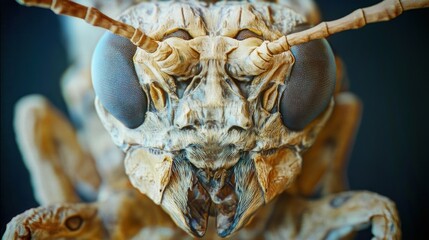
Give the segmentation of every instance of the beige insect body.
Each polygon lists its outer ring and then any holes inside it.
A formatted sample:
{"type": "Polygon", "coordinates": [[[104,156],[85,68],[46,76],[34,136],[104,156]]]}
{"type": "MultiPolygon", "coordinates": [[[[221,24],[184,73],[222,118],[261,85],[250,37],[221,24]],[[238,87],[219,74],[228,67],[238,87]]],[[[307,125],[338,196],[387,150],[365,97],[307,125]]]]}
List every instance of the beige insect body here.
{"type": "MultiPolygon", "coordinates": [[[[168,1],[152,2],[87,0],[98,9],[66,0],[20,0],[22,4],[47,8],[57,13],[79,18],[92,25],[108,30],[101,38],[95,50],[91,66],[84,64],[65,76],[64,92],[71,112],[81,119],[84,127],[77,132],[42,96],[32,96],[21,100],[17,106],[15,124],[20,147],[31,173],[37,199],[42,206],[25,212],[12,219],[2,239],[32,238],[37,239],[67,238],[88,239],[188,239],[195,237],[245,239],[340,239],[370,224],[375,239],[400,239],[401,233],[396,208],[390,199],[365,191],[347,191],[343,174],[348,148],[352,143],[360,118],[360,101],[352,94],[345,91],[340,58],[335,56],[324,38],[343,31],[359,28],[371,23],[390,20],[410,9],[429,7],[429,1],[387,0],[371,7],[360,9],[338,20],[320,23],[316,7],[311,0],[228,2],[168,1]],[[319,200],[309,200],[321,184],[323,191],[319,200]],[[95,110],[82,100],[85,94],[95,101],[95,110]],[[79,195],[94,199],[92,203],[82,203],[79,195]],[[322,164],[327,162],[337,167],[333,170],[322,164]],[[115,18],[105,15],[104,10],[109,11],[115,18]]],[[[88,63],[89,59],[82,56],[80,61],[88,63]]],[[[95,35],[87,38],[99,39],[95,35]]]]}

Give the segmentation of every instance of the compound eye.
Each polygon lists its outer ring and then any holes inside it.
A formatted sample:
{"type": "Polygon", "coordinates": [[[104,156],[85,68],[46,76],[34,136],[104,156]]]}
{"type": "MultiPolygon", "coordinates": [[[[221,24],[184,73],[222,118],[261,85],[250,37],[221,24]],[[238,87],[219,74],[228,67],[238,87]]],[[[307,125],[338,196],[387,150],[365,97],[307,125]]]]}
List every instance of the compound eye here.
{"type": "Polygon", "coordinates": [[[142,124],[147,110],[147,98],[139,82],[135,69],[133,61],[133,57],[136,51],[136,46],[131,43],[128,39],[109,33],[105,33],[98,43],[94,52],[92,63],[92,79],[95,92],[102,104],[113,116],[124,124],[127,128],[136,128],[142,124]]]}
{"type": "Polygon", "coordinates": [[[244,30],[240,30],[234,38],[240,41],[250,38],[257,38],[263,40],[262,36],[248,29],[242,29],[244,30]]]}
{"type": "Polygon", "coordinates": [[[166,39],[174,37],[179,38],[186,40],[191,40],[192,38],[192,37],[187,31],[182,29],[178,29],[178,30],[172,32],[168,34],[163,37],[162,41],[166,40],[166,39]]]}
{"type": "Polygon", "coordinates": [[[326,109],[334,92],[336,77],[336,68],[334,55],[328,43],[325,39],[313,41],[292,47],[291,50],[295,58],[295,62],[290,75],[286,82],[284,91],[280,101],[280,111],[284,125],[292,130],[298,131],[303,129],[320,114],[326,109]]]}

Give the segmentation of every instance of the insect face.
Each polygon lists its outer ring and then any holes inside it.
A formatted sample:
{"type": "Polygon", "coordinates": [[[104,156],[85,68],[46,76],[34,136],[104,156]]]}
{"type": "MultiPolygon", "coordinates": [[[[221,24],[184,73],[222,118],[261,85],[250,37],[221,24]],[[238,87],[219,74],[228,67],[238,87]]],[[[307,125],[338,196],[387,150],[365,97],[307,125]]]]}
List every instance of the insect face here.
{"type": "Polygon", "coordinates": [[[97,96],[96,107],[102,122],[109,131],[117,145],[126,152],[125,167],[133,185],[163,207],[181,228],[195,236],[204,236],[210,216],[215,217],[218,234],[224,238],[244,226],[257,209],[285,190],[300,172],[301,164],[301,152],[310,146],[329,115],[332,106],[330,102],[335,83],[335,66],[330,48],[323,40],[294,48],[296,57],[289,50],[275,56],[271,53],[265,40],[271,41],[289,33],[305,19],[290,9],[275,10],[268,2],[264,11],[258,11],[247,3],[223,3],[207,6],[203,4],[161,3],[153,4],[143,3],[132,8],[123,14],[120,19],[127,24],[139,26],[149,36],[158,41],[159,47],[155,52],[149,52],[135,47],[126,39],[107,33],[100,42],[94,55],[93,80],[97,96]],[[273,27],[265,23],[281,17],[288,20],[273,27]],[[316,66],[311,74],[305,74],[306,68],[316,66]],[[299,102],[290,99],[301,94],[299,102]],[[159,23],[155,28],[149,21],[159,23]],[[316,53],[314,59],[310,53],[316,53]]]}

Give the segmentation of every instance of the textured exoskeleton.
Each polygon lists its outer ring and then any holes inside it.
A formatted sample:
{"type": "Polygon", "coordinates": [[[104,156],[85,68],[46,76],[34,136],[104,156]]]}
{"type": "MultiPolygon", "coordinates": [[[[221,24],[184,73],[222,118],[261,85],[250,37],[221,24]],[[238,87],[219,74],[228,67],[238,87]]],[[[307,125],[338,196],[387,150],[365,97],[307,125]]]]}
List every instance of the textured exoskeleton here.
{"type": "Polygon", "coordinates": [[[410,9],[429,6],[429,1],[385,1],[375,6],[358,10],[339,20],[319,23],[317,9],[311,1],[263,1],[210,3],[193,1],[136,2],[130,1],[95,1],[91,4],[115,10],[111,14],[119,14],[115,21],[98,10],[65,0],[23,0],[24,4],[48,7],[58,13],[85,19],[88,23],[110,30],[101,37],[94,52],[89,76],[89,56],[82,57],[82,64],[70,69],[65,78],[64,91],[72,113],[84,124],[78,135],[64,118],[53,109],[43,97],[32,96],[22,100],[17,106],[16,127],[21,148],[33,178],[37,198],[43,206],[18,215],[9,224],[3,239],[35,238],[130,239],[154,239],[204,237],[211,239],[222,237],[245,239],[336,239],[350,236],[354,232],[371,224],[375,239],[400,239],[399,219],[394,204],[388,199],[374,193],[347,191],[343,174],[348,149],[360,118],[360,101],[344,87],[341,60],[334,55],[325,37],[341,31],[361,27],[368,23],[389,20],[410,9]],[[318,186],[322,187],[320,199],[310,200],[318,186]],[[93,203],[81,203],[79,195],[92,199],[93,203]],[[96,95],[91,92],[91,78],[96,95]],[[101,128],[102,123],[110,137],[101,128]],[[90,107],[95,99],[95,109],[90,107]]]}

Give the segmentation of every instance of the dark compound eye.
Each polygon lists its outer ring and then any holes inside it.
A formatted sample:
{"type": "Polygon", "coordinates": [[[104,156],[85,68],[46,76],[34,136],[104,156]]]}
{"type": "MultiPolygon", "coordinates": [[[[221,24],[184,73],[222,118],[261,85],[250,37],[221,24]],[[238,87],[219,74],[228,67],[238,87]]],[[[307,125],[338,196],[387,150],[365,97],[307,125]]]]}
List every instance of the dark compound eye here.
{"type": "Polygon", "coordinates": [[[280,102],[280,111],[283,123],[291,130],[302,130],[321,113],[325,110],[329,103],[334,91],[336,78],[336,68],[334,55],[328,43],[325,39],[313,41],[292,47],[291,50],[295,58],[295,62],[292,69],[290,77],[286,80],[285,90],[282,95],[280,102]]]}
{"type": "Polygon", "coordinates": [[[179,38],[186,40],[188,40],[192,39],[192,37],[187,31],[182,29],[179,29],[175,31],[168,34],[163,37],[162,41],[166,40],[166,39],[174,37],[179,38]]]}
{"type": "Polygon", "coordinates": [[[136,46],[131,43],[128,39],[109,33],[105,33],[98,43],[93,55],[92,68],[92,77],[94,89],[96,94],[105,108],[117,119],[123,123],[127,128],[136,128],[142,124],[147,110],[147,97],[139,83],[133,61],[133,57],[136,51],[136,46]]]}
{"type": "Polygon", "coordinates": [[[250,38],[256,38],[263,39],[261,35],[259,35],[256,33],[248,29],[242,29],[244,30],[240,30],[235,37],[235,39],[239,40],[239,41],[250,38]]]}

